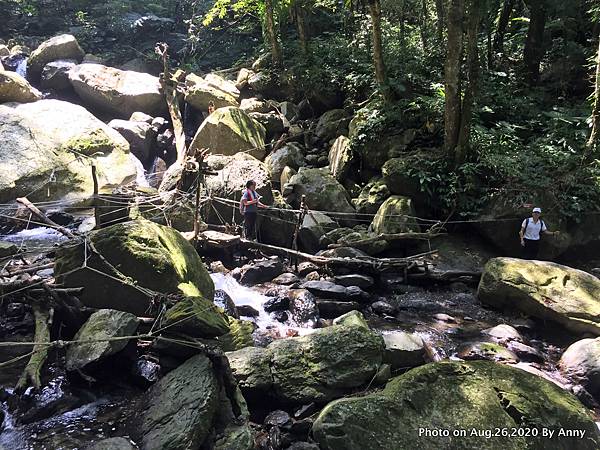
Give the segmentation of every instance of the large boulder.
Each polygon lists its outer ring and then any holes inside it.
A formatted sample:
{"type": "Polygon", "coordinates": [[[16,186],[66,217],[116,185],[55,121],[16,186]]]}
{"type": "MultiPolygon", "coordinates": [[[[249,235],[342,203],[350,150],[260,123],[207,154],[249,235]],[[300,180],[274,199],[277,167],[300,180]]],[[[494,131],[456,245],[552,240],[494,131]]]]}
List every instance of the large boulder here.
{"type": "Polygon", "coordinates": [[[341,135],[348,135],[348,127],[350,120],[346,112],[342,109],[335,109],[325,113],[320,117],[315,130],[316,136],[323,141],[326,142],[336,138],[341,135]]]}
{"type": "Polygon", "coordinates": [[[233,81],[228,80],[219,75],[215,73],[208,73],[204,78],[209,84],[215,87],[224,92],[227,92],[235,98],[239,98],[240,92],[233,81]]]}
{"type": "Polygon", "coordinates": [[[271,353],[271,368],[276,396],[285,401],[296,403],[323,402],[340,396],[349,390],[363,385],[369,382],[382,363],[383,343],[381,336],[360,326],[336,326],[320,329],[309,335],[300,337],[275,341],[267,347],[271,353]]]}
{"type": "Polygon", "coordinates": [[[298,239],[303,249],[308,252],[315,253],[320,250],[320,241],[323,236],[332,230],[337,228],[338,224],[328,216],[319,212],[311,212],[307,213],[304,217],[298,233],[298,239]]]}
{"type": "Polygon", "coordinates": [[[134,335],[139,325],[139,320],[135,315],[121,311],[106,309],[101,309],[91,315],[77,333],[73,339],[78,342],[69,346],[66,352],[66,370],[74,370],[81,369],[90,364],[121,351],[129,341],[125,339],[116,339],[134,335]]]}
{"type": "Polygon", "coordinates": [[[392,158],[384,163],[381,170],[384,182],[393,194],[411,197],[416,197],[422,194],[422,192],[419,180],[415,177],[410,175],[409,169],[415,166],[415,162],[405,157],[400,157],[398,158],[392,158]]]}
{"type": "Polygon", "coordinates": [[[556,322],[575,333],[592,333],[600,336],[600,280],[591,274],[551,262],[533,261],[502,257],[489,260],[485,266],[478,290],[478,297],[484,303],[497,308],[516,308],[535,317],[556,322]]]}
{"type": "Polygon", "coordinates": [[[414,207],[410,198],[399,196],[391,196],[380,206],[375,216],[371,225],[372,231],[378,234],[391,234],[415,231],[419,231],[419,226],[415,222],[416,213],[414,207]]]}
{"type": "Polygon", "coordinates": [[[98,64],[83,63],[77,66],[69,72],[69,79],[75,91],[85,104],[120,118],[129,118],[133,112],[140,111],[155,116],[166,110],[166,104],[158,78],[149,74],[130,71],[124,71],[98,64]]]}
{"type": "Polygon", "coordinates": [[[131,153],[139,159],[143,163],[147,165],[151,163],[154,156],[154,149],[156,138],[156,133],[151,124],[141,121],[135,121],[118,119],[114,119],[107,124],[117,131],[126,139],[130,146],[131,153]]]}
{"type": "Polygon", "coordinates": [[[559,364],[561,371],[575,382],[581,385],[592,395],[597,399],[600,399],[600,338],[592,339],[587,339],[579,340],[568,347],[561,357],[559,364]]]}
{"type": "Polygon", "coordinates": [[[227,334],[230,330],[229,323],[227,318],[212,301],[206,298],[197,296],[198,297],[186,297],[167,309],[161,322],[161,326],[173,333],[181,333],[194,338],[209,338],[221,336],[227,334]]]}
{"type": "Polygon", "coordinates": [[[289,143],[284,146],[269,154],[265,160],[271,179],[274,180],[279,181],[286,166],[296,170],[305,164],[303,147],[296,143],[289,143]]]}
{"type": "Polygon", "coordinates": [[[108,227],[91,233],[88,238],[99,254],[91,250],[88,244],[66,244],[58,250],[55,271],[56,276],[64,285],[74,287],[85,287],[79,298],[88,307],[117,309],[139,315],[147,315],[155,304],[154,297],[143,288],[166,294],[176,293],[192,297],[203,297],[211,302],[214,297],[214,285],[203,263],[193,246],[180,235],[176,230],[144,220],[137,220],[108,227]],[[84,268],[84,258],[86,254],[88,258],[84,268]]]}
{"type": "Polygon", "coordinates": [[[374,178],[367,183],[361,190],[358,197],[352,200],[352,202],[358,213],[363,214],[376,214],[379,208],[390,195],[390,191],[384,181],[378,178],[374,178]]]}
{"type": "Polygon", "coordinates": [[[30,85],[25,78],[14,72],[0,70],[0,103],[12,102],[25,103],[32,102],[42,99],[42,94],[30,85]]]}
{"type": "Polygon", "coordinates": [[[130,154],[127,141],[118,133],[100,121],[81,106],[56,100],[41,100],[36,102],[24,104],[10,103],[0,105],[0,161],[0,202],[7,202],[26,195],[32,201],[47,201],[65,197],[73,199],[89,198],[94,193],[89,158],[97,165],[100,188],[136,181],[137,168],[130,154]]]}
{"type": "Polygon", "coordinates": [[[234,376],[244,396],[250,399],[256,398],[269,391],[272,387],[273,381],[270,369],[270,354],[267,349],[249,346],[236,351],[227,353],[226,355],[229,361],[234,376]]]}
{"type": "Polygon", "coordinates": [[[211,431],[216,412],[219,406],[219,386],[214,373],[213,365],[205,355],[196,355],[168,374],[153,386],[147,394],[147,405],[142,413],[140,430],[142,435],[141,450],[161,450],[168,449],[179,450],[200,448],[208,437],[211,431]]]}
{"type": "Polygon", "coordinates": [[[600,447],[600,434],[591,414],[574,396],[547,380],[519,369],[487,361],[467,362],[444,361],[419,367],[391,380],[383,391],[361,397],[343,399],[332,402],[321,412],[312,429],[314,437],[322,450],[382,450],[412,448],[428,449],[537,449],[595,449],[600,447]],[[563,432],[580,431],[578,436],[570,437],[563,432]],[[511,430],[531,430],[514,434],[511,430]]]}
{"type": "Polygon", "coordinates": [[[354,208],[351,205],[348,198],[348,194],[344,188],[329,172],[327,168],[300,168],[297,174],[292,177],[286,187],[283,194],[289,196],[288,201],[292,204],[297,204],[300,202],[302,195],[306,195],[306,202],[309,209],[320,211],[328,211],[348,213],[352,216],[354,212],[354,208]]]}
{"type": "Polygon", "coordinates": [[[350,146],[350,141],[346,136],[341,136],[336,139],[331,148],[328,155],[330,172],[338,181],[343,182],[345,181],[351,168],[353,161],[353,153],[350,146]]]}
{"type": "Polygon", "coordinates": [[[43,69],[46,64],[57,60],[66,59],[71,59],[81,63],[85,54],[79,45],[75,37],[68,34],[63,34],[52,38],[42,43],[30,56],[28,60],[28,72],[34,79],[38,79],[43,69]]]}
{"type": "MultiPolygon", "coordinates": [[[[231,89],[227,89],[226,84],[216,83],[216,80],[208,81],[194,74],[189,74],[186,78],[186,89],[185,101],[199,110],[203,111],[207,111],[210,103],[212,102],[216,108],[220,108],[232,106],[239,106],[237,99],[239,95],[239,90],[236,97],[231,89]]],[[[234,85],[232,89],[236,89],[234,85]]]]}
{"type": "Polygon", "coordinates": [[[191,144],[191,149],[199,149],[204,148],[209,149],[211,153],[232,156],[241,152],[247,153],[261,160],[265,158],[265,128],[240,109],[235,107],[226,107],[215,110],[200,126],[191,144]]]}

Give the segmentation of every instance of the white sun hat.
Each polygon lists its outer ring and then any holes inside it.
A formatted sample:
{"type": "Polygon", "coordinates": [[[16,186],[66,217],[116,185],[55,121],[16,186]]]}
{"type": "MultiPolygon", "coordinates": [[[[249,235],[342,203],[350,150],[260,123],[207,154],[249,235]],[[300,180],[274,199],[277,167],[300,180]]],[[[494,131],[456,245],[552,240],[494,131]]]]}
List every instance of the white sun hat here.
{"type": "Polygon", "coordinates": [[[538,207],[534,207],[532,212],[535,213],[539,213],[543,212],[540,210],[542,209],[538,207]]]}

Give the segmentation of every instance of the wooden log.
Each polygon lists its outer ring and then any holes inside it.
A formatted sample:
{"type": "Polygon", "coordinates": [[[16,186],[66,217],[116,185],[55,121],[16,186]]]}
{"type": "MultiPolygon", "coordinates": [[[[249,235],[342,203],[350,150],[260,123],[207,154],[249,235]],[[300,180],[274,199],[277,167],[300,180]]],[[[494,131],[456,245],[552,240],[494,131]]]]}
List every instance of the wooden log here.
{"type": "Polygon", "coordinates": [[[36,302],[32,305],[35,321],[35,330],[34,341],[39,344],[34,345],[31,357],[16,385],[15,389],[18,393],[22,393],[30,386],[37,390],[41,388],[41,370],[47,358],[49,350],[51,346],[43,343],[50,343],[50,329],[53,317],[53,308],[46,303],[36,302]]]}
{"type": "Polygon", "coordinates": [[[386,234],[382,234],[369,238],[343,244],[330,244],[328,248],[350,247],[357,248],[367,246],[375,242],[384,240],[388,242],[397,241],[415,241],[428,240],[445,235],[447,233],[432,233],[408,232],[406,233],[386,234]]]}
{"type": "MultiPolygon", "coordinates": [[[[10,277],[28,273],[34,273],[41,270],[52,268],[54,267],[54,263],[49,263],[45,264],[35,265],[15,270],[13,271],[7,268],[6,268],[4,273],[0,273],[0,277],[10,277]]],[[[23,267],[22,265],[17,267],[23,267]]]]}
{"type": "Polygon", "coordinates": [[[410,280],[419,280],[435,282],[450,283],[457,281],[462,281],[466,279],[471,282],[478,283],[482,275],[482,271],[466,271],[453,270],[449,271],[427,271],[419,273],[412,273],[407,275],[410,280]]]}
{"type": "Polygon", "coordinates": [[[62,234],[70,238],[74,238],[76,237],[72,232],[65,228],[59,225],[51,220],[41,211],[25,197],[21,197],[16,199],[16,201],[22,204],[30,210],[37,218],[50,227],[55,229],[62,234]]]}

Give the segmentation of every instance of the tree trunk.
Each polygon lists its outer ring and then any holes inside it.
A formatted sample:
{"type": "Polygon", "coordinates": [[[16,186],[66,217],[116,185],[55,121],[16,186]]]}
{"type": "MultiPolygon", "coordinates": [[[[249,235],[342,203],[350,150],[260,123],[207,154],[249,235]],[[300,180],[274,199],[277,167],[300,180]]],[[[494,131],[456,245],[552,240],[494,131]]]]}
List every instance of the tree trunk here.
{"type": "Polygon", "coordinates": [[[443,42],[444,28],[444,0],[435,0],[436,11],[437,17],[437,38],[439,42],[443,42]]]}
{"type": "Polygon", "coordinates": [[[525,41],[523,59],[529,83],[534,84],[538,82],[540,73],[540,64],[544,54],[544,43],[543,41],[547,11],[546,10],[546,0],[524,0],[530,12],[530,21],[527,36],[525,41]]]}
{"type": "Polygon", "coordinates": [[[281,48],[277,35],[276,27],[275,26],[273,0],[265,0],[265,29],[271,48],[272,58],[274,66],[278,67],[283,65],[283,60],[281,48]]]}
{"type": "Polygon", "coordinates": [[[427,0],[422,0],[421,11],[422,16],[420,24],[420,30],[422,46],[425,53],[428,47],[427,30],[427,17],[428,13],[427,6],[427,0]]]}
{"type": "Polygon", "coordinates": [[[472,111],[475,97],[477,93],[479,70],[480,66],[477,41],[482,6],[480,0],[469,0],[468,5],[468,14],[466,42],[467,68],[467,83],[462,101],[460,127],[458,143],[455,153],[455,161],[456,165],[462,164],[468,157],[471,125],[472,119],[472,111]]]}
{"type": "Polygon", "coordinates": [[[464,0],[449,0],[449,6],[447,24],[448,31],[447,48],[447,52],[445,64],[445,109],[444,113],[445,131],[445,149],[448,155],[454,155],[454,151],[458,142],[461,113],[461,100],[460,75],[462,48],[462,38],[463,30],[462,26],[464,11],[464,0]]]}
{"type": "Polygon", "coordinates": [[[590,136],[588,142],[588,147],[592,148],[593,147],[597,146],[600,134],[600,36],[599,38],[599,44],[596,63],[596,72],[595,79],[594,100],[592,114],[591,119],[592,123],[592,127],[590,136]]]}
{"type": "Polygon", "coordinates": [[[510,21],[511,14],[516,0],[504,0],[503,5],[498,18],[496,32],[494,37],[493,50],[499,53],[503,53],[504,38],[508,25],[510,21]]]}
{"type": "Polygon", "coordinates": [[[372,29],[373,47],[372,51],[375,70],[375,76],[381,92],[385,101],[389,103],[392,99],[390,88],[388,83],[383,53],[381,21],[381,7],[380,0],[369,0],[369,12],[372,23],[372,29]]]}
{"type": "Polygon", "coordinates": [[[303,0],[296,0],[294,4],[294,13],[296,21],[297,30],[299,38],[302,51],[304,55],[308,55],[309,51],[309,34],[306,17],[306,5],[303,0]]]}

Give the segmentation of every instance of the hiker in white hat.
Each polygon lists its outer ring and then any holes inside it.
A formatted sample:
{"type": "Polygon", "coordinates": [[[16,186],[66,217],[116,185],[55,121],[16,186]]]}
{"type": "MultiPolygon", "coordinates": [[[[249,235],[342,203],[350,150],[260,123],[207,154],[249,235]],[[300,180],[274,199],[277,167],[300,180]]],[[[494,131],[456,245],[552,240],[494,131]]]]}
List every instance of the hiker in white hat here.
{"type": "Polygon", "coordinates": [[[545,224],[541,218],[541,208],[535,207],[532,212],[532,217],[523,220],[519,235],[525,259],[536,259],[539,251],[540,238],[542,233],[555,236],[559,234],[559,231],[552,232],[548,230],[545,224]]]}

